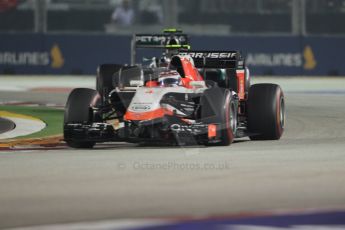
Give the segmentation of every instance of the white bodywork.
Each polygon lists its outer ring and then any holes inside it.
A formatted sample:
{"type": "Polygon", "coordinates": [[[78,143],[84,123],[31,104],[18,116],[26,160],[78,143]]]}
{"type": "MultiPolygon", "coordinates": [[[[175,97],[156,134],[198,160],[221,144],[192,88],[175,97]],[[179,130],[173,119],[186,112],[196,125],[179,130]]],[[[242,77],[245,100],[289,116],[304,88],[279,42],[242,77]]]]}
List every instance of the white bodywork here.
{"type": "Polygon", "coordinates": [[[132,100],[128,108],[128,111],[135,112],[146,112],[153,111],[157,109],[161,108],[161,106],[160,101],[165,94],[170,93],[177,93],[192,94],[201,93],[206,89],[208,88],[204,87],[200,87],[191,89],[183,87],[177,86],[179,87],[150,87],[152,88],[144,87],[139,87],[136,91],[135,95],[132,100]]]}

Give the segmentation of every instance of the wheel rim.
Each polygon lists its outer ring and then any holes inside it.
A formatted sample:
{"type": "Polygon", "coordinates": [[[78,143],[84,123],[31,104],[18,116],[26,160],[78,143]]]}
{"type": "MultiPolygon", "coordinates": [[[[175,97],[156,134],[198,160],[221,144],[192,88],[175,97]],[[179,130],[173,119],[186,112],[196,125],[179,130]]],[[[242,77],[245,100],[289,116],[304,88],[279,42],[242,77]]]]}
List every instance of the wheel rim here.
{"type": "Polygon", "coordinates": [[[280,102],[280,114],[279,112],[280,119],[280,125],[282,129],[284,128],[285,124],[285,102],[283,97],[281,97],[280,102]]]}

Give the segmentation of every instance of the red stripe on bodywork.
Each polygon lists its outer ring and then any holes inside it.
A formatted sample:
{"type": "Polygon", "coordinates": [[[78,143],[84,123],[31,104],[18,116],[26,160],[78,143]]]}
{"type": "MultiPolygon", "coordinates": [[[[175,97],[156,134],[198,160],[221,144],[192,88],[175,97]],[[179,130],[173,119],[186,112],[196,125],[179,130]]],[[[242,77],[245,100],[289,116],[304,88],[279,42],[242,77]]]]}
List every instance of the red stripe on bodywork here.
{"type": "Polygon", "coordinates": [[[125,120],[150,120],[162,117],[166,115],[173,115],[173,112],[169,110],[162,108],[157,109],[152,111],[142,112],[137,112],[127,111],[124,117],[125,120]]]}
{"type": "Polygon", "coordinates": [[[240,100],[244,100],[245,98],[245,71],[243,70],[236,70],[237,83],[238,89],[238,95],[240,100]]]}

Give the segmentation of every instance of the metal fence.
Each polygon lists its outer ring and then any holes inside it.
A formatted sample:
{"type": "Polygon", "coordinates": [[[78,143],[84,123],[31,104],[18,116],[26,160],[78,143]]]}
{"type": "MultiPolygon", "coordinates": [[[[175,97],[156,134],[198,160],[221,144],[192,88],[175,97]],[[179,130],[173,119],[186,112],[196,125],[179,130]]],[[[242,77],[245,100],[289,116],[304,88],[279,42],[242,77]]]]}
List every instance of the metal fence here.
{"type": "MultiPolygon", "coordinates": [[[[186,30],[191,34],[230,35],[244,34],[249,35],[263,34],[268,35],[345,35],[345,27],[341,26],[341,22],[345,21],[345,0],[139,0],[5,0],[0,0],[0,32],[38,32],[42,33],[51,32],[83,32],[125,34],[130,34],[134,32],[148,32],[160,30],[164,27],[179,27],[186,30]],[[114,12],[123,7],[124,2],[128,2],[133,19],[128,24],[122,24],[114,18],[114,12]]],[[[124,10],[118,17],[128,17],[128,11],[124,10]]]]}

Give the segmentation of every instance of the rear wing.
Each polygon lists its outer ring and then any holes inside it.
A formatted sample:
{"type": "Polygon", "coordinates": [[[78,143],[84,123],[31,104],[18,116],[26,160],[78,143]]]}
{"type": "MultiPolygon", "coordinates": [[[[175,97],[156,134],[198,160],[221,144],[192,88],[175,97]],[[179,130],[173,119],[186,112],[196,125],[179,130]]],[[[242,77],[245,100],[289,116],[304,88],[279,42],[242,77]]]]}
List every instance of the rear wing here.
{"type": "Polygon", "coordinates": [[[135,47],[138,48],[166,48],[166,44],[167,46],[171,40],[174,39],[178,41],[180,45],[188,45],[189,43],[189,39],[187,35],[185,34],[136,34],[134,35],[133,36],[133,42],[135,47]]]}
{"type": "Polygon", "coordinates": [[[132,39],[131,46],[131,64],[133,65],[135,64],[136,56],[136,49],[139,48],[150,48],[179,49],[183,48],[185,49],[189,49],[189,37],[185,34],[181,33],[174,31],[176,32],[166,32],[163,34],[134,34],[132,39]]]}
{"type": "Polygon", "coordinates": [[[242,54],[238,51],[203,51],[181,50],[178,55],[186,55],[190,56],[193,60],[196,68],[211,68],[232,69],[240,69],[244,68],[244,60],[241,55],[242,54]]]}

